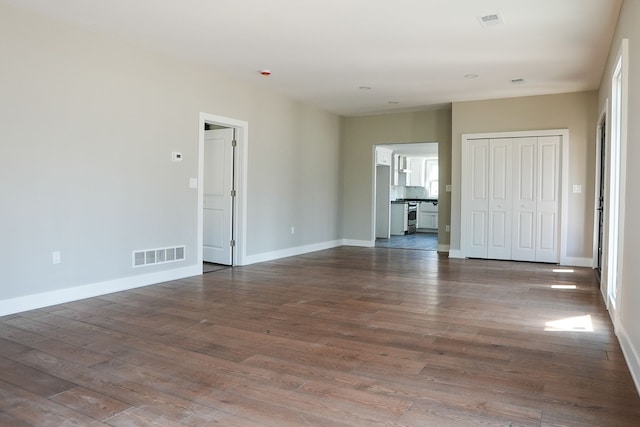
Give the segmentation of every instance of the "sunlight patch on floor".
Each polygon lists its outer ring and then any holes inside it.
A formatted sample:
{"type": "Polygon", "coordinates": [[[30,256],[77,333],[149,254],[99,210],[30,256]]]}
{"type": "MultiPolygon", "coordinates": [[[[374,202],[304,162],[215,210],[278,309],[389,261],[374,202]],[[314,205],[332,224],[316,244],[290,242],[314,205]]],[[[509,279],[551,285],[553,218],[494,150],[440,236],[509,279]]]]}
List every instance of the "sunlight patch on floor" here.
{"type": "Polygon", "coordinates": [[[570,285],[554,284],[556,285],[551,285],[551,288],[554,289],[570,290],[574,290],[577,289],[576,285],[570,285]]]}
{"type": "Polygon", "coordinates": [[[575,332],[594,332],[591,315],[585,315],[583,316],[570,317],[568,318],[546,322],[544,331],[562,332],[564,331],[575,332]]]}
{"type": "Polygon", "coordinates": [[[574,271],[573,269],[567,268],[556,268],[552,270],[555,273],[573,273],[574,271]]]}

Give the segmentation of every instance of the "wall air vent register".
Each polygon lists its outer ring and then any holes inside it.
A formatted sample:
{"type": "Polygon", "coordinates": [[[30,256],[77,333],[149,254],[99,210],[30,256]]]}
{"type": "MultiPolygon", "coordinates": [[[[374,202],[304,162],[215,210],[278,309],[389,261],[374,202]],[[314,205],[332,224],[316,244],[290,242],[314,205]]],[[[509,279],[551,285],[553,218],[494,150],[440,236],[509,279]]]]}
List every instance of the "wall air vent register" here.
{"type": "Polygon", "coordinates": [[[186,246],[177,246],[173,247],[134,251],[132,255],[133,267],[140,267],[144,266],[169,263],[172,262],[183,261],[185,258],[186,246]]]}

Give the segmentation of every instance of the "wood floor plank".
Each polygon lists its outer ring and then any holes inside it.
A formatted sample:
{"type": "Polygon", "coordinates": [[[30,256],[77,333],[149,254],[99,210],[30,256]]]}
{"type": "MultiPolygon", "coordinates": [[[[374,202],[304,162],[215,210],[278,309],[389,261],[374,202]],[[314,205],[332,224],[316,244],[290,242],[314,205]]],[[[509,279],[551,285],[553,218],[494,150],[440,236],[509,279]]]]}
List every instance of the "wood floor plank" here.
{"type": "Polygon", "coordinates": [[[73,387],[73,383],[64,380],[54,375],[41,371],[11,360],[0,357],[0,380],[17,386],[36,395],[43,397],[47,397],[67,390],[73,387]]]}
{"type": "Polygon", "coordinates": [[[24,423],[34,426],[72,426],[87,425],[102,426],[103,424],[79,412],[78,412],[21,388],[0,380],[0,413],[5,413],[9,417],[17,419],[20,423],[24,423]]]}
{"type": "Polygon", "coordinates": [[[114,416],[119,413],[131,408],[131,405],[125,403],[85,388],[83,387],[76,387],[53,396],[49,399],[64,406],[86,415],[96,420],[103,421],[114,416]]]}
{"type": "Polygon", "coordinates": [[[590,269],[575,268],[573,273],[554,273],[552,265],[484,260],[461,260],[416,250],[342,247],[243,267],[230,268],[203,275],[8,316],[0,318],[0,424],[22,426],[95,425],[240,426],[350,426],[379,425],[401,427],[426,426],[640,426],[640,399],[603,303],[595,276],[590,269]]]}

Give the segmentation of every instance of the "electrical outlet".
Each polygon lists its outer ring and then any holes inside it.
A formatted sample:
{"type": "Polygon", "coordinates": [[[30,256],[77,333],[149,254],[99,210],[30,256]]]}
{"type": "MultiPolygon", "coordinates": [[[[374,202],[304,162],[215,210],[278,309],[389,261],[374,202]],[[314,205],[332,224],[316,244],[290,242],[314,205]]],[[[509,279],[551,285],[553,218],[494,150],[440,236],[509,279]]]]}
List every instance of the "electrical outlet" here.
{"type": "Polygon", "coordinates": [[[293,225],[290,230],[290,231],[292,235],[295,234],[295,228],[293,225]]]}
{"type": "Polygon", "coordinates": [[[448,232],[450,232],[450,225],[446,225],[445,227],[445,231],[448,232]]]}
{"type": "Polygon", "coordinates": [[[60,251],[55,251],[53,252],[52,253],[52,264],[57,264],[61,263],[61,255],[60,251]]]}

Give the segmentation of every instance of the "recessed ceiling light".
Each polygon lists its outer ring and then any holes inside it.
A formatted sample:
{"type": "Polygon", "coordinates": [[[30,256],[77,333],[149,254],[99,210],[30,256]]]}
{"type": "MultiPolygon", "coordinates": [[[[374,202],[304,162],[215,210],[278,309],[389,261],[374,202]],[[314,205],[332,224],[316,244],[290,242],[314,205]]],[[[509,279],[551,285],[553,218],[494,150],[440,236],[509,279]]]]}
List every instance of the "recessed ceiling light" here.
{"type": "Polygon", "coordinates": [[[470,73],[471,74],[466,74],[463,76],[467,79],[474,79],[478,77],[478,74],[470,73]]]}
{"type": "Polygon", "coordinates": [[[523,78],[514,78],[516,79],[512,79],[511,82],[513,84],[525,84],[526,82],[527,81],[523,78]]]}
{"type": "Polygon", "coordinates": [[[369,86],[360,86],[359,89],[362,90],[370,90],[373,88],[369,86]]]}
{"type": "Polygon", "coordinates": [[[477,17],[482,27],[484,27],[500,25],[504,24],[504,22],[501,17],[499,13],[493,13],[477,17]]]}

